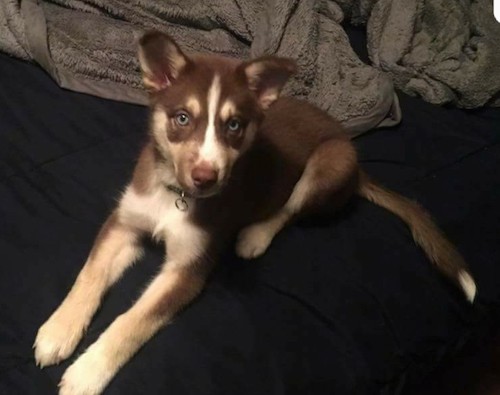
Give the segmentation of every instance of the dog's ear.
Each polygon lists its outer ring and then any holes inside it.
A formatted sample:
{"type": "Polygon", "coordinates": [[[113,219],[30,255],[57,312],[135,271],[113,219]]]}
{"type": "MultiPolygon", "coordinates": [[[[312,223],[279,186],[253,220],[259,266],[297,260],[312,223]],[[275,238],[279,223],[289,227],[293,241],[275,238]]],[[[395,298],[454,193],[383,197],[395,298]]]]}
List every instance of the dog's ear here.
{"type": "Polygon", "coordinates": [[[168,87],[179,75],[184,67],[188,64],[189,60],[172,38],[165,34],[157,31],[151,31],[144,34],[139,42],[139,59],[143,75],[143,79],[145,86],[153,91],[159,91],[168,87]]]}
{"type": "Polygon", "coordinates": [[[245,75],[249,89],[255,92],[258,98],[260,104],[263,109],[267,109],[278,97],[283,87],[289,78],[296,70],[296,65],[294,61],[290,59],[271,56],[267,56],[243,63],[240,67],[245,75]]]}

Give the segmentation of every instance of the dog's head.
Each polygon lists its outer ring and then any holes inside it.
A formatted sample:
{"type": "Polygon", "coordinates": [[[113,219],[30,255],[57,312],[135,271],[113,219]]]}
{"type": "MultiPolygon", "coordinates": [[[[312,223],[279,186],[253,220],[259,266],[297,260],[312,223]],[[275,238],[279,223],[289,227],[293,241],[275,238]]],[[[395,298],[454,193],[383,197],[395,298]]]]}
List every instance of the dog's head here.
{"type": "Polygon", "coordinates": [[[195,197],[204,197],[216,194],[225,184],[237,159],[250,147],[266,110],[278,97],[282,88],[296,67],[289,59],[268,56],[245,62],[223,57],[196,55],[187,56],[169,36],[158,32],[148,32],[140,40],[139,56],[145,85],[150,90],[152,110],[152,134],[161,153],[171,161],[178,184],[189,194],[195,197]]]}

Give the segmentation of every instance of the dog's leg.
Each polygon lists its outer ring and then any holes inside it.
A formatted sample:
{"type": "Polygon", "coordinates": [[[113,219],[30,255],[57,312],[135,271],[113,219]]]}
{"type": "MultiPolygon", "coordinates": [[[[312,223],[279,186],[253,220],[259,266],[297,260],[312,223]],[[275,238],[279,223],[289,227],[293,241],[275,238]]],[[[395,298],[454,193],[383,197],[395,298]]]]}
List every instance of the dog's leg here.
{"type": "Polygon", "coordinates": [[[208,270],[200,258],[203,254],[203,249],[199,249],[199,239],[205,237],[200,233],[176,229],[177,235],[172,234],[167,237],[168,251],[168,258],[161,271],[156,277],[134,305],[126,312],[118,317],[101,335],[65,372],[60,384],[60,395],[91,395],[100,394],[117,372],[139,349],[148,340],[182,308],[193,300],[202,290],[208,270]]]}
{"type": "Polygon", "coordinates": [[[101,299],[105,292],[121,275],[128,266],[140,255],[139,236],[138,231],[120,222],[118,216],[115,212],[108,219],[102,227],[87,261],[77,278],[71,290],[63,302],[45,323],[39,329],[34,345],[36,363],[42,367],[56,363],[68,357],[75,349],[99,305],[101,299]]]}
{"type": "Polygon", "coordinates": [[[265,252],[275,236],[290,220],[307,210],[328,205],[335,208],[343,204],[354,191],[354,181],[357,170],[357,160],[355,151],[350,141],[333,139],[322,143],[312,154],[308,161],[301,177],[295,186],[288,200],[280,210],[264,221],[252,224],[240,231],[236,246],[236,252],[240,257],[248,259],[258,257],[265,252]]]}

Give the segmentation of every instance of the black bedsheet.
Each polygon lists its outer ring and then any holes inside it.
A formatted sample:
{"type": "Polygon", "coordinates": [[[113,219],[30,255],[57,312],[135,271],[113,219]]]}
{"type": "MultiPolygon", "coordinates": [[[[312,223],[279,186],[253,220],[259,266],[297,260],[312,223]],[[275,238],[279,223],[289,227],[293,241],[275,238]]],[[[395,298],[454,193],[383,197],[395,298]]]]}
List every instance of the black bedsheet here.
{"type": "MultiPolygon", "coordinates": [[[[375,131],[355,141],[365,169],[384,184],[419,201],[428,208],[468,260],[479,287],[478,301],[471,308],[459,293],[436,273],[411,239],[409,231],[394,215],[358,198],[332,221],[309,221],[293,226],[279,235],[264,258],[250,262],[241,261],[228,251],[201,298],[154,338],[124,367],[109,387],[106,394],[268,394],[401,394],[472,337],[485,336],[497,319],[500,300],[500,145],[500,111],[496,109],[469,111],[438,107],[401,95],[404,122],[396,128],[375,131]]],[[[145,138],[147,112],[144,108],[60,90],[40,68],[0,55],[0,394],[54,394],[63,371],[73,359],[43,370],[35,367],[31,348],[37,329],[64,298],[84,262],[95,235],[131,173],[138,151],[145,138]]],[[[161,264],[163,247],[149,243],[145,257],[110,291],[75,355],[83,351],[119,313],[128,308],[161,264]]]]}

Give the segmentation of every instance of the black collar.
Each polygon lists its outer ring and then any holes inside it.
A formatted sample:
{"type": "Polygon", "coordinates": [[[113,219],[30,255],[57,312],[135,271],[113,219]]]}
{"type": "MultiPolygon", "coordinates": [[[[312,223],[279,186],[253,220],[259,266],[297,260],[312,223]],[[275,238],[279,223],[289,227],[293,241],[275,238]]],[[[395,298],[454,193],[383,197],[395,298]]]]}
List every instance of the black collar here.
{"type": "Polygon", "coordinates": [[[183,189],[175,185],[169,184],[170,185],[166,185],[166,188],[171,191],[182,197],[189,197],[184,191],[183,189]]]}

